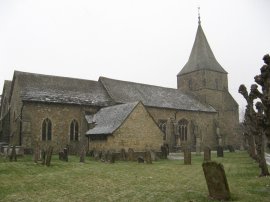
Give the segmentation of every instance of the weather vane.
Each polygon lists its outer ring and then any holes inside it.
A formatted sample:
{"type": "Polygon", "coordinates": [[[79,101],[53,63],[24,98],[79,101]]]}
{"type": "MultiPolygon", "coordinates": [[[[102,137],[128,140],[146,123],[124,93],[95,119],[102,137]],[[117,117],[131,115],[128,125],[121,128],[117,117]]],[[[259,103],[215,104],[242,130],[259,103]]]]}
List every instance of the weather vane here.
{"type": "Polygon", "coordinates": [[[198,7],[198,20],[199,26],[201,24],[200,13],[200,7],[198,7]]]}

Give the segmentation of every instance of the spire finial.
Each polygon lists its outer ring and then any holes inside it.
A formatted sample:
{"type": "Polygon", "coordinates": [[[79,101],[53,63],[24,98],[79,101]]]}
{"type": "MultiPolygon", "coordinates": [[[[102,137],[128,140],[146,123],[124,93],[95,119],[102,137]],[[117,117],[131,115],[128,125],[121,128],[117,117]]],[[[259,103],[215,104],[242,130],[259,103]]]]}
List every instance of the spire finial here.
{"type": "Polygon", "coordinates": [[[198,7],[198,24],[201,25],[200,11],[200,7],[198,7]]]}

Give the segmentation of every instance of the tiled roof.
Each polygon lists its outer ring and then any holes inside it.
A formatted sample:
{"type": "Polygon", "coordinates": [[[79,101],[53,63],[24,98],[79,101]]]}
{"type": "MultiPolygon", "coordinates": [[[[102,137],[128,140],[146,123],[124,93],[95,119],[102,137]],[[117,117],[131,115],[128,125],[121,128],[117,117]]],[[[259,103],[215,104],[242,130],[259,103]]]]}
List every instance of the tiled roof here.
{"type": "Polygon", "coordinates": [[[106,106],[111,105],[112,101],[103,87],[98,81],[95,81],[79,79],[53,76],[37,74],[21,72],[15,71],[15,77],[18,81],[21,89],[21,96],[22,100],[27,101],[31,101],[51,103],[55,103],[76,104],[81,105],[102,106],[106,106]]]}
{"type": "Polygon", "coordinates": [[[137,106],[138,102],[132,102],[134,103],[130,103],[115,105],[116,106],[106,107],[99,110],[94,116],[90,115],[90,117],[86,116],[86,120],[90,123],[94,123],[95,127],[94,128],[89,130],[86,134],[89,135],[108,134],[112,134],[115,130],[119,128],[136,106],[137,106]]]}
{"type": "Polygon", "coordinates": [[[179,73],[178,76],[181,75],[200,70],[208,70],[215,71],[223,73],[227,73],[218,62],[215,57],[210,47],[206,37],[200,24],[199,24],[196,35],[194,44],[193,45],[191,53],[188,61],[179,73]]]}
{"type": "Polygon", "coordinates": [[[192,96],[184,93],[178,89],[166,88],[162,87],[143,84],[130,82],[111,79],[103,77],[100,77],[99,81],[102,83],[110,96],[116,103],[126,103],[138,101],[142,101],[145,106],[152,107],[165,108],[181,110],[197,111],[210,112],[216,112],[216,110],[212,107],[210,105],[204,104],[199,101],[192,96]]]}

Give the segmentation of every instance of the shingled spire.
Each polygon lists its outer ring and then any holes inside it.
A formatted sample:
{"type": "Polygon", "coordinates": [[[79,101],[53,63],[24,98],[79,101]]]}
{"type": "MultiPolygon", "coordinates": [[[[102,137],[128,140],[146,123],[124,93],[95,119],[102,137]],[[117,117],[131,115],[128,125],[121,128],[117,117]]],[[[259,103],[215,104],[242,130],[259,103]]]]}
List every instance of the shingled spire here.
{"type": "Polygon", "coordinates": [[[201,24],[200,14],[198,18],[199,18],[197,31],[194,44],[188,61],[182,69],[178,74],[177,76],[181,75],[200,70],[209,70],[223,73],[227,73],[218,62],[215,57],[210,47],[203,30],[201,24]]]}

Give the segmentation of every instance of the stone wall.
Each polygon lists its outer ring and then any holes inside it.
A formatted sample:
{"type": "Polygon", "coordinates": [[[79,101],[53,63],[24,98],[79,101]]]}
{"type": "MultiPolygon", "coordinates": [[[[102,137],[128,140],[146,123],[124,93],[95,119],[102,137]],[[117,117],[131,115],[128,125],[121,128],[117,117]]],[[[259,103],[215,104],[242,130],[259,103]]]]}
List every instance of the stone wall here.
{"type": "Polygon", "coordinates": [[[50,145],[54,146],[54,152],[58,152],[68,145],[69,145],[70,153],[78,153],[82,145],[87,145],[87,140],[85,134],[88,129],[87,123],[84,116],[86,110],[89,113],[95,113],[97,110],[97,108],[89,107],[85,107],[77,105],[57,104],[49,104],[33,102],[28,102],[24,104],[23,112],[22,133],[23,139],[22,146],[26,148],[34,148],[38,143],[41,148],[50,145]],[[52,141],[42,141],[41,134],[42,136],[42,123],[46,118],[50,119],[52,124],[52,141]],[[73,120],[77,120],[79,127],[79,141],[70,141],[70,125],[73,120]]]}
{"type": "Polygon", "coordinates": [[[186,119],[188,122],[188,144],[195,146],[195,138],[192,133],[192,127],[191,123],[192,121],[197,123],[200,137],[201,139],[201,146],[210,146],[211,148],[215,148],[217,144],[217,138],[215,132],[214,122],[217,117],[217,113],[212,113],[193,111],[187,111],[181,110],[181,111],[169,109],[164,109],[154,108],[148,107],[147,109],[156,122],[160,119],[168,120],[166,119],[171,118],[176,122],[177,122],[182,119],[186,119]]]}
{"type": "Polygon", "coordinates": [[[90,142],[90,150],[113,150],[118,153],[123,148],[127,152],[130,147],[136,152],[141,151],[145,151],[146,149],[150,149],[156,151],[160,151],[161,147],[163,143],[163,132],[159,129],[157,125],[150,115],[140,102],[137,106],[129,116],[124,122],[113,134],[108,136],[106,140],[96,140],[90,142]]]}

